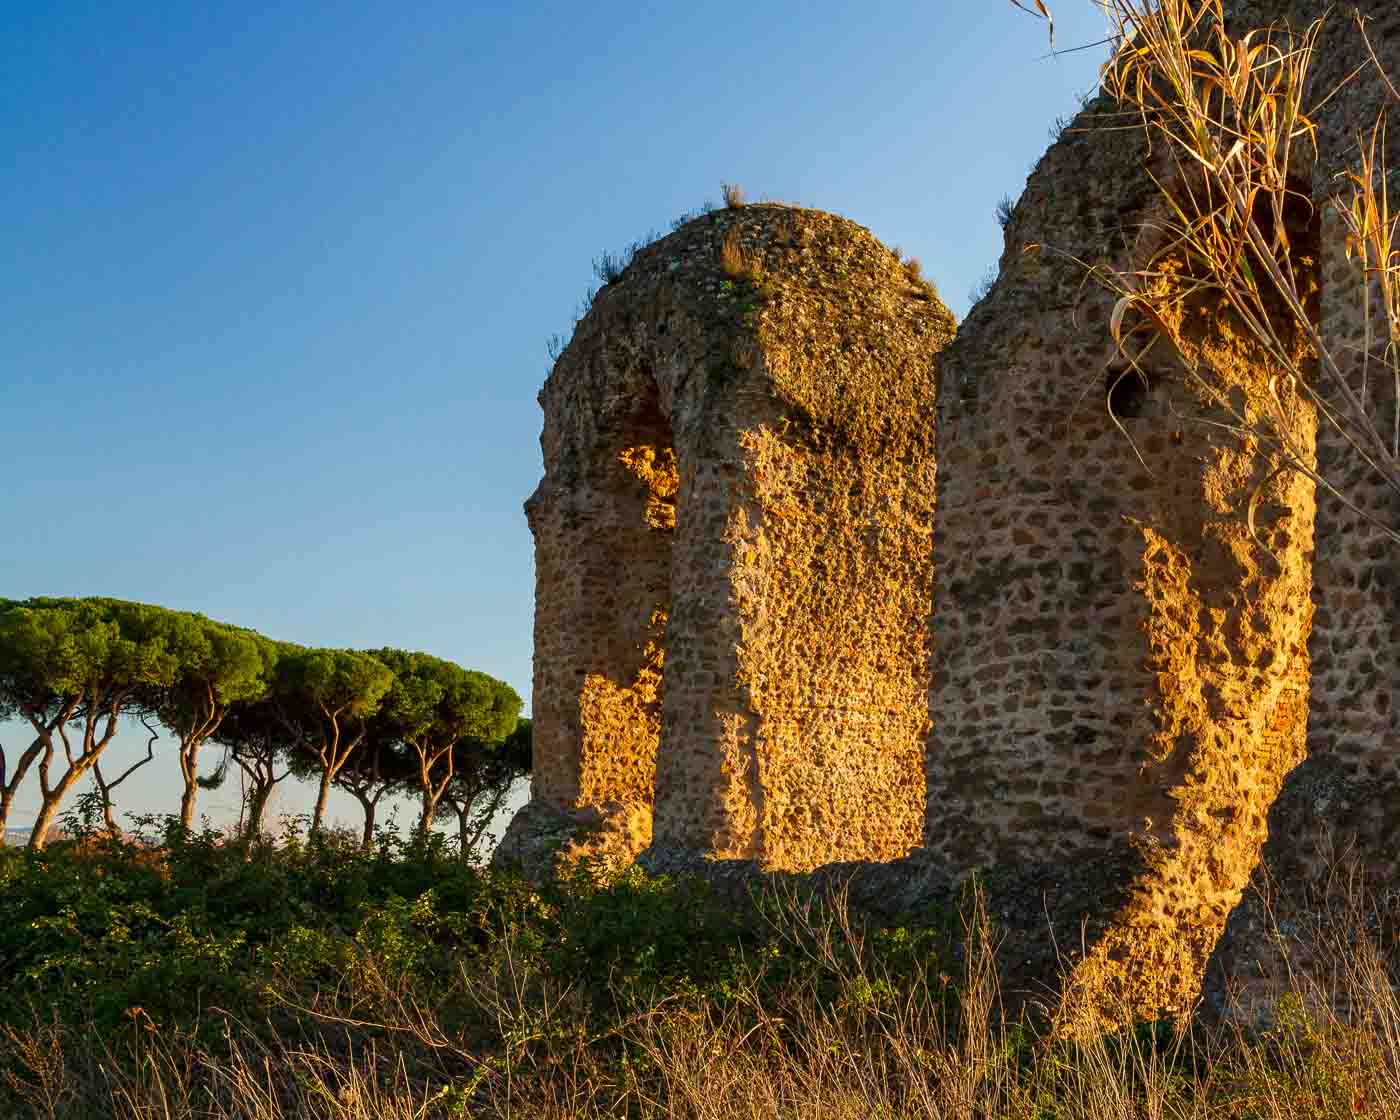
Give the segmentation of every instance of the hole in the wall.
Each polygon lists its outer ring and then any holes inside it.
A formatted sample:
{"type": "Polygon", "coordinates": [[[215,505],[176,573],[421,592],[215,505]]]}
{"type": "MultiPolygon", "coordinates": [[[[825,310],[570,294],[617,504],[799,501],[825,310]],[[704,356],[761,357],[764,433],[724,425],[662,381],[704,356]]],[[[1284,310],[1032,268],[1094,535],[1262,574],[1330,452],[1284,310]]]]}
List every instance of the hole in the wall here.
{"type": "MultiPolygon", "coordinates": [[[[1308,184],[1290,179],[1276,209],[1274,198],[1262,191],[1257,195],[1251,214],[1253,222],[1276,257],[1280,258],[1294,277],[1294,285],[1310,324],[1316,328],[1319,322],[1320,304],[1320,211],[1310,200],[1308,184]],[[1277,238],[1278,216],[1281,216],[1286,237],[1281,243],[1277,238]]],[[[1266,311],[1279,323],[1287,323],[1292,319],[1281,296],[1269,284],[1262,287],[1266,311]]]]}
{"type": "Polygon", "coordinates": [[[1118,419],[1135,418],[1142,415],[1150,399],[1152,384],[1145,371],[1121,362],[1115,362],[1107,368],[1105,384],[1105,394],[1109,413],[1118,419]]]}
{"type": "MultiPolygon", "coordinates": [[[[644,500],[644,520],[648,527],[657,530],[674,530],[675,512],[679,486],[679,476],[670,423],[662,412],[654,381],[648,378],[645,391],[636,402],[634,412],[625,428],[621,448],[616,457],[624,475],[623,489],[635,492],[639,483],[644,500]]],[[[665,547],[669,557],[669,542],[665,547]]]]}

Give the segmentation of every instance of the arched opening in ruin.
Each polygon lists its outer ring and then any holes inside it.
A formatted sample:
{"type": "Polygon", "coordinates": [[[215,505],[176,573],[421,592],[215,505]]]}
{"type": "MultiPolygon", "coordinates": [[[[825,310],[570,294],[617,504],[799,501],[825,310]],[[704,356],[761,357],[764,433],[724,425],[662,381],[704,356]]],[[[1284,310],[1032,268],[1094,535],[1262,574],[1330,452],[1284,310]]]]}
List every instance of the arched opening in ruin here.
{"type": "Polygon", "coordinates": [[[642,371],[626,413],[592,463],[595,505],[588,516],[593,530],[577,543],[588,553],[580,558],[596,576],[587,611],[595,622],[580,639],[585,660],[580,700],[582,731],[578,800],[588,805],[616,801],[651,803],[654,791],[656,751],[660,740],[666,627],[671,607],[671,571],[679,476],[670,422],[662,411],[656,383],[649,371],[642,371]]]}

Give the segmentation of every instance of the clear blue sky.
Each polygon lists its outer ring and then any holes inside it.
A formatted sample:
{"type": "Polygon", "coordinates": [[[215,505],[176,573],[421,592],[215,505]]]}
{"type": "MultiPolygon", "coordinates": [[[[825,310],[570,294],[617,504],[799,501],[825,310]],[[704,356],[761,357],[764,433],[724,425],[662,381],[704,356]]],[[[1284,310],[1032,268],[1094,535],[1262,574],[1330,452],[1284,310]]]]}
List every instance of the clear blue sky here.
{"type": "MultiPolygon", "coordinates": [[[[6,29],[0,48],[0,432],[3,596],[103,594],[194,610],[310,645],[420,648],[503,678],[530,695],[533,546],[520,506],[540,477],[538,389],[547,371],[546,339],[567,330],[592,279],[591,263],[739,182],[750,194],[841,212],[917,257],[960,318],[972,288],[1001,250],[995,202],[1018,195],[1055,119],[1095,82],[1104,47],[1048,58],[1044,25],[999,0],[690,4],[420,2],[416,4],[0,3],[6,29]]],[[[134,779],[124,807],[146,812],[175,808],[177,771],[170,760],[134,779]]],[[[1104,21],[1089,0],[1055,3],[1059,48],[1098,40],[1104,21]]],[[[226,790],[205,799],[220,820],[235,800],[226,790]]],[[[347,798],[336,814],[353,823],[358,811],[347,798]]]]}

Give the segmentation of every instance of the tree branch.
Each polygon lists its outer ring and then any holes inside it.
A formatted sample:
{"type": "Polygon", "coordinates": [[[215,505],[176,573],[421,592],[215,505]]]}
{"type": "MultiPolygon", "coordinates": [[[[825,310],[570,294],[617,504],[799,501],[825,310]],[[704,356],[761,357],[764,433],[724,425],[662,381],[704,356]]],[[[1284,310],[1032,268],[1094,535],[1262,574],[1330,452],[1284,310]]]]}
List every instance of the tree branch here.
{"type": "MultiPolygon", "coordinates": [[[[159,733],[150,727],[143,715],[137,717],[150,734],[146,747],[147,753],[145,758],[134,763],[129,767],[117,778],[106,784],[106,789],[113,789],[122,783],[136,770],[153,760],[153,750],[154,744],[159,738],[159,733]]],[[[99,763],[94,763],[94,772],[100,777],[99,763]]]]}

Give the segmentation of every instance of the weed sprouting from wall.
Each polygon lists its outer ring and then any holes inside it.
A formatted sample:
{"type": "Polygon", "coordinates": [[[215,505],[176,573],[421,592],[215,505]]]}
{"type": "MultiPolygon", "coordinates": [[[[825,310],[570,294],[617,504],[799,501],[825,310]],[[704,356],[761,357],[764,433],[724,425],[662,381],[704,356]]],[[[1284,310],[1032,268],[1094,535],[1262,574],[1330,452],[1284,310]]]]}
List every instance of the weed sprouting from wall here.
{"type": "Polygon", "coordinates": [[[998,269],[996,265],[990,265],[974,286],[969,290],[968,297],[970,306],[975,306],[990,293],[998,278],[998,269]]]}
{"type": "MultiPolygon", "coordinates": [[[[1171,324],[1185,300],[1210,301],[1228,311],[1241,334],[1275,357],[1283,371],[1279,394],[1299,394],[1393,493],[1400,491],[1400,400],[1394,393],[1370,395],[1365,387],[1400,380],[1400,347],[1364,347],[1355,360],[1362,366],[1359,384],[1350,371],[1354,358],[1329,345],[1319,331],[1316,308],[1320,274],[1316,248],[1297,241],[1296,230],[1318,225],[1310,197],[1318,129],[1306,101],[1322,20],[1296,32],[1277,26],[1235,40],[1227,29],[1220,0],[1170,0],[1156,8],[1133,0],[1115,0],[1108,10],[1123,32],[1132,31],[1132,48],[1117,55],[1104,75],[1106,87],[1138,116],[1151,140],[1162,145],[1174,171],[1158,178],[1165,206],[1151,233],[1158,247],[1148,259],[1126,269],[1093,271],[1120,298],[1110,324],[1121,353],[1131,362],[1132,329],[1143,321],[1171,324]],[[1164,279],[1173,257],[1191,261],[1191,275],[1177,284],[1164,279]],[[1300,224],[1296,217],[1300,206],[1311,211],[1300,224]]],[[[1329,204],[1340,219],[1348,257],[1360,265],[1351,277],[1376,338],[1400,338],[1400,253],[1386,186],[1384,118],[1362,137],[1354,165],[1336,178],[1329,204]]],[[[1165,330],[1197,388],[1233,415],[1233,422],[1285,457],[1288,468],[1306,476],[1399,544],[1400,526],[1316,469],[1309,451],[1283,421],[1286,407],[1241,415],[1210,368],[1165,330]]],[[[1358,15],[1357,31],[1374,61],[1375,55],[1358,15]]],[[[1329,281],[1346,282],[1340,269],[1329,281]]]]}
{"type": "Polygon", "coordinates": [[[1008,193],[997,202],[995,209],[995,217],[999,227],[1004,230],[1009,224],[1013,215],[1015,203],[1008,193]]]}
{"type": "Polygon", "coordinates": [[[717,208],[711,200],[706,200],[696,209],[684,212],[675,218],[671,224],[671,231],[677,231],[692,221],[712,213],[717,208]]]}
{"type": "Polygon", "coordinates": [[[619,252],[606,251],[593,261],[593,270],[596,277],[604,286],[615,282],[619,279],[638,253],[660,239],[662,235],[654,229],[644,237],[629,244],[619,252]]]}

